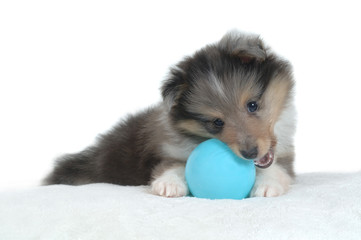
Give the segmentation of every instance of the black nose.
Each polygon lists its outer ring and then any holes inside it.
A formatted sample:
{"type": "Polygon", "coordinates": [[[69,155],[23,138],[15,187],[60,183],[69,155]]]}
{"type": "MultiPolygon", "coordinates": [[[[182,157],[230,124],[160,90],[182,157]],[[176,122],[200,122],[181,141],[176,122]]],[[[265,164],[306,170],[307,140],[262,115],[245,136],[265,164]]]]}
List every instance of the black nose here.
{"type": "Polygon", "coordinates": [[[257,157],[258,153],[258,149],[259,148],[255,147],[251,149],[246,151],[242,150],[241,151],[242,156],[247,159],[253,159],[257,157]]]}

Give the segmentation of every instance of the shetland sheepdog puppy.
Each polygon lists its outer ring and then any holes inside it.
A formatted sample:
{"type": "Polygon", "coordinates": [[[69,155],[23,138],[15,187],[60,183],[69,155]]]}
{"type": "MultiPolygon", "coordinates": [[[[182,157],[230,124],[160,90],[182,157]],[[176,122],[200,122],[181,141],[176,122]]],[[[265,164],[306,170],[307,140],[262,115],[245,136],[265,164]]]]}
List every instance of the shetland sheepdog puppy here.
{"type": "Polygon", "coordinates": [[[233,31],[227,34],[217,43],[208,45],[186,58],[170,69],[170,73],[163,83],[161,89],[163,100],[157,105],[121,121],[108,132],[99,136],[95,144],[78,153],[62,156],[56,162],[54,169],[44,180],[44,184],[63,184],[78,185],[92,183],[109,183],[123,185],[149,185],[153,194],[168,197],[180,197],[188,194],[188,188],[185,179],[185,164],[192,150],[200,143],[211,138],[219,139],[225,143],[239,156],[254,162],[257,167],[256,182],[250,196],[271,197],[283,194],[288,190],[294,176],[293,165],[294,155],[293,138],[295,127],[293,96],[294,82],[290,63],[276,55],[258,36],[233,31]]]}

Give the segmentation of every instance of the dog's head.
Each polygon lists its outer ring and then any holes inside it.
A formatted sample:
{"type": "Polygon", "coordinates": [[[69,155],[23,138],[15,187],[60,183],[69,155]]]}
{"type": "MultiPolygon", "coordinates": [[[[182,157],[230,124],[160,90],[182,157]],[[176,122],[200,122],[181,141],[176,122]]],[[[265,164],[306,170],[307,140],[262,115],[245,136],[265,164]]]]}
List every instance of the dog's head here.
{"type": "Polygon", "coordinates": [[[247,159],[255,159],[257,165],[261,167],[267,167],[272,163],[274,150],[277,140],[274,134],[274,126],[291,95],[293,84],[290,64],[269,51],[258,37],[233,32],[226,35],[216,44],[207,46],[181,62],[175,67],[171,69],[170,75],[162,87],[162,93],[165,103],[169,108],[172,124],[182,133],[191,137],[204,138],[217,138],[226,143],[237,155],[247,159]]]}

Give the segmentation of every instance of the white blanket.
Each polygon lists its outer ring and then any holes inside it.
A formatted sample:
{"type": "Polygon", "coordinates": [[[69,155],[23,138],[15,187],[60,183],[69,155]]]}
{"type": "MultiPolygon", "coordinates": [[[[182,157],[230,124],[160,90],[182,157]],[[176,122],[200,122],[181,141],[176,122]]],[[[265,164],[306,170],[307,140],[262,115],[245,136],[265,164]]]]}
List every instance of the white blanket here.
{"type": "Polygon", "coordinates": [[[33,188],[0,193],[0,240],[27,239],[152,239],[224,239],[228,240],[239,239],[361,239],[361,172],[345,174],[329,174],[325,173],[303,174],[297,177],[296,181],[289,193],[283,196],[274,198],[257,198],[241,200],[210,200],[187,197],[171,199],[150,195],[147,187],[128,187],[105,184],[94,184],[76,187],[59,185],[33,188]]]}

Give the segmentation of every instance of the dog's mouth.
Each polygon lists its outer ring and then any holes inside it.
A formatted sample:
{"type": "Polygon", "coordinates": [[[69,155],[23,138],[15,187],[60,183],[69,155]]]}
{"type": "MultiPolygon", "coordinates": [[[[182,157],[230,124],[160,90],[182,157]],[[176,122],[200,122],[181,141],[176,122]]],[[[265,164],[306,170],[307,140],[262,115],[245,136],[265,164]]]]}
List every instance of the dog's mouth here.
{"type": "Polygon", "coordinates": [[[272,165],[274,158],[274,153],[272,149],[270,149],[266,154],[266,155],[259,159],[254,160],[254,163],[257,167],[262,168],[267,168],[272,165]]]}

